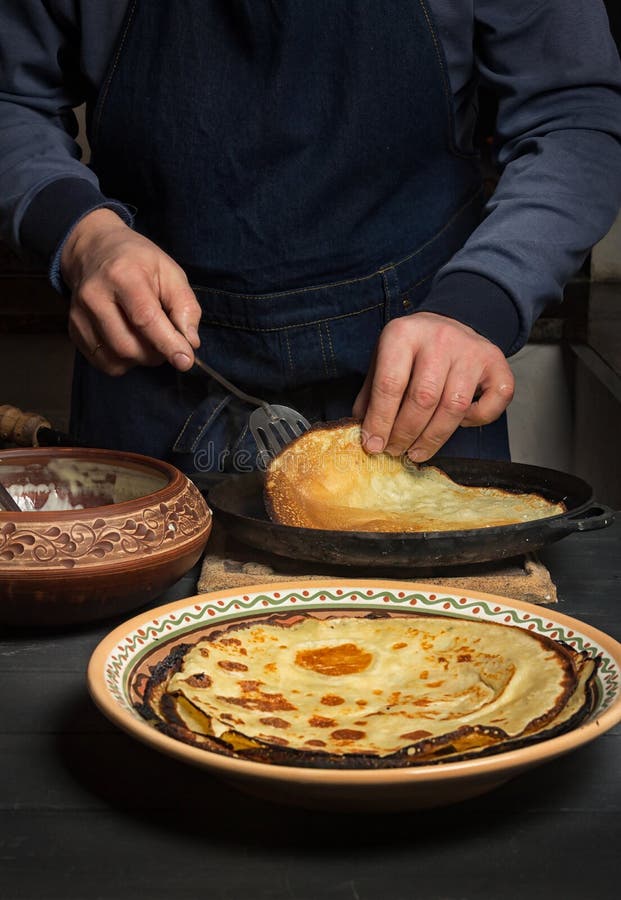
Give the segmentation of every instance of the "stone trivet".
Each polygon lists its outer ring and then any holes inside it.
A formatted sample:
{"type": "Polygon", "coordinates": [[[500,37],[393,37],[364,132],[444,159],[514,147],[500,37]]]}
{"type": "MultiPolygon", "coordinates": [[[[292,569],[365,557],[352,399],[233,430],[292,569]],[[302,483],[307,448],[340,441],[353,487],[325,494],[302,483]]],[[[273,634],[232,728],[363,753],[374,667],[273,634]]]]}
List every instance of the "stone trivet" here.
{"type": "Polygon", "coordinates": [[[533,603],[552,604],[557,602],[557,592],[548,570],[534,553],[506,560],[458,567],[434,567],[403,569],[331,566],[287,559],[243,544],[229,535],[215,522],[203,561],[197,587],[199,593],[293,579],[306,580],[333,578],[362,578],[425,582],[466,590],[480,591],[533,603]]]}

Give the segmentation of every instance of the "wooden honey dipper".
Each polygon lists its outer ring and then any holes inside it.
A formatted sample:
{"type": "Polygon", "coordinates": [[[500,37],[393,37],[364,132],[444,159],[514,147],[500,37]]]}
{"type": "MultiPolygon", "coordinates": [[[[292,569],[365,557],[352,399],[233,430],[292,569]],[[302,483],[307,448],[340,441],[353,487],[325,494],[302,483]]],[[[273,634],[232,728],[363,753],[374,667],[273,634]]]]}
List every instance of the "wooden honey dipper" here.
{"type": "Polygon", "coordinates": [[[54,446],[78,446],[77,442],[68,435],[53,428],[50,422],[43,416],[37,413],[29,411],[24,411],[12,405],[6,404],[0,406],[0,440],[23,447],[54,446]]]}

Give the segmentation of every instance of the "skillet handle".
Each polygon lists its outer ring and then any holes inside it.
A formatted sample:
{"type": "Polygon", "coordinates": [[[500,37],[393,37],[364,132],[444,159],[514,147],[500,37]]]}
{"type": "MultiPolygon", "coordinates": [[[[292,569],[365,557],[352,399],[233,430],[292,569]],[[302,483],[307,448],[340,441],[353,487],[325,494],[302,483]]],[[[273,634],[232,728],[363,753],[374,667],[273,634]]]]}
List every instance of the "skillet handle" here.
{"type": "Polygon", "coordinates": [[[564,517],[563,521],[558,522],[559,529],[566,529],[569,524],[571,532],[575,531],[580,532],[594,530],[606,527],[613,523],[616,514],[614,510],[604,504],[595,504],[587,509],[575,514],[570,514],[564,517]]]}

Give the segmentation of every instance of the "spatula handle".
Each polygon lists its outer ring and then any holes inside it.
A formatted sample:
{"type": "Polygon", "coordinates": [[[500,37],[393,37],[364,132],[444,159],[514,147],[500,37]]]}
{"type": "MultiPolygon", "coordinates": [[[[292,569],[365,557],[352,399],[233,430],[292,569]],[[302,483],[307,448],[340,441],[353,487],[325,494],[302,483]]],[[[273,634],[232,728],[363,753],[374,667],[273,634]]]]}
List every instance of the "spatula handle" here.
{"type": "Polygon", "coordinates": [[[194,364],[206,374],[213,378],[231,393],[243,401],[259,407],[265,407],[269,404],[262,400],[246,393],[228,381],[225,377],[195,356],[194,360],[194,364]]]}

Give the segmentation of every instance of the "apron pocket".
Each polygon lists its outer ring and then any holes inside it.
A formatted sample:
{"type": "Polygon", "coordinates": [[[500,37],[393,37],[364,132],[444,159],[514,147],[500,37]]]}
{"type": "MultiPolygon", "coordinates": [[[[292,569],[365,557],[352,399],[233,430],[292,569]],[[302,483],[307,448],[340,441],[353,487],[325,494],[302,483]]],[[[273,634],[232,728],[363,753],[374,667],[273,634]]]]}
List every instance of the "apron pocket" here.
{"type": "Polygon", "coordinates": [[[209,393],[187,418],[173,445],[173,459],[176,465],[191,476],[195,475],[253,471],[256,466],[256,445],[248,429],[248,420],[251,410],[218,386],[212,389],[209,393]]]}
{"type": "Polygon", "coordinates": [[[316,384],[334,380],[363,378],[369,366],[376,343],[383,325],[384,301],[356,312],[332,317],[282,330],[283,349],[291,387],[295,390],[316,384]]]}

